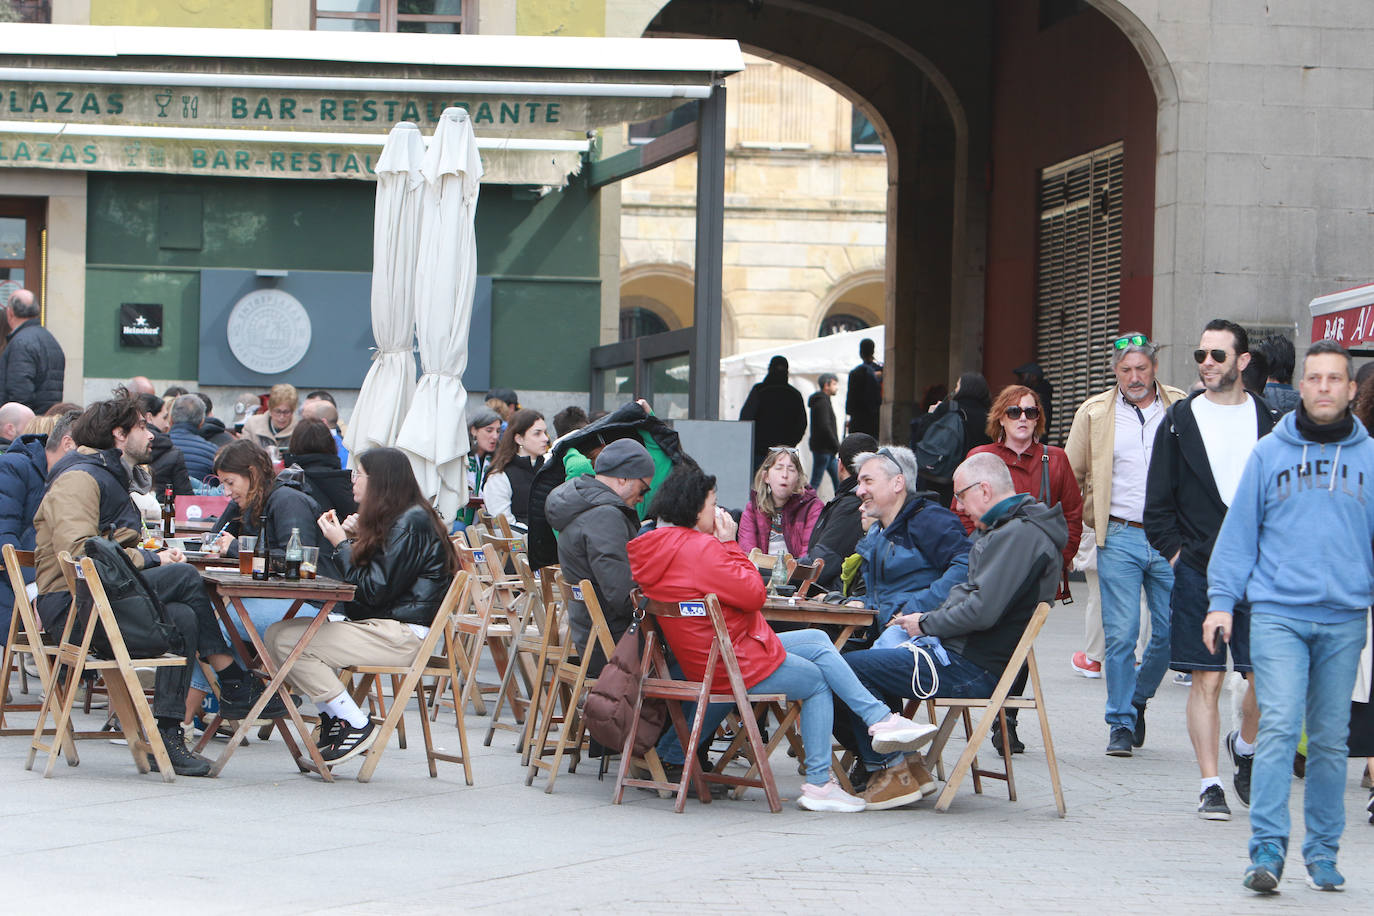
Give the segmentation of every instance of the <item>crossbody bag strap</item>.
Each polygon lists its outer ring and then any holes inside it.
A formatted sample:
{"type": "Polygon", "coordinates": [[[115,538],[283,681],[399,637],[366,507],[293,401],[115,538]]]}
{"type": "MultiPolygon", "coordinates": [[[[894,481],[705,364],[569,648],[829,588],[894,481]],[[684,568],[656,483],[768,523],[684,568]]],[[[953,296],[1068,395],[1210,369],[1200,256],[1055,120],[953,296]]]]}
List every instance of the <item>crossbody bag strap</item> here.
{"type": "Polygon", "coordinates": [[[1049,466],[1048,445],[1042,442],[1042,477],[1040,493],[1040,501],[1047,506],[1050,505],[1049,496],[1050,487],[1049,476],[1049,466]]]}

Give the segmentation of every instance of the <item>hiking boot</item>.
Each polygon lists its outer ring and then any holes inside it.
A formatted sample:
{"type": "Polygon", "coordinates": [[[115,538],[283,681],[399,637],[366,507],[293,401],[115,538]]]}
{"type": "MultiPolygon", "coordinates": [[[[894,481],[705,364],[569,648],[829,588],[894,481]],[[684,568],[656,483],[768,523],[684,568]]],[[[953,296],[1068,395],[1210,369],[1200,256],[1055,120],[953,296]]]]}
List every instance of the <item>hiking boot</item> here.
{"type": "Polygon", "coordinates": [[[1210,820],[1229,821],[1231,817],[1231,812],[1226,802],[1223,789],[1218,785],[1209,785],[1199,796],[1198,814],[1200,818],[1210,820]]]}
{"type": "Polygon", "coordinates": [[[916,756],[907,757],[906,763],[912,778],[920,790],[923,797],[934,794],[938,788],[935,779],[916,756]]]}
{"type": "Polygon", "coordinates": [[[844,792],[835,779],[831,778],[828,782],[820,786],[804,782],[798,800],[799,807],[812,811],[853,813],[865,810],[866,803],[863,798],[844,792]]]}
{"type": "MultiPolygon", "coordinates": [[[[1015,718],[1008,716],[1006,720],[1007,734],[1010,744],[1012,754],[1024,754],[1025,746],[1020,740],[1017,734],[1015,718]]],[[[1001,728],[994,723],[991,733],[991,743],[999,756],[1003,756],[1001,728]]]]}
{"type": "Polygon", "coordinates": [[[1273,843],[1262,843],[1251,857],[1251,865],[1247,868],[1242,882],[1244,886],[1258,893],[1265,894],[1275,893],[1283,872],[1284,857],[1278,846],[1273,843]]]}
{"type": "Polygon", "coordinates": [[[1132,745],[1136,748],[1142,747],[1145,742],[1146,732],[1145,712],[1146,706],[1144,703],[1136,704],[1132,703],[1136,713],[1136,720],[1132,737],[1132,745]]]}
{"type": "Polygon", "coordinates": [[[361,727],[355,727],[345,721],[341,721],[337,740],[327,748],[321,748],[320,752],[323,760],[331,765],[341,763],[367,751],[375,741],[379,730],[376,723],[370,719],[361,727]]]}
{"type": "Polygon", "coordinates": [[[1085,678],[1098,679],[1102,678],[1102,663],[1091,659],[1082,651],[1074,653],[1071,659],[1071,665],[1074,671],[1085,678]]]}
{"type": "MultiPolygon", "coordinates": [[[[159,732],[175,774],[180,776],[195,777],[209,776],[212,765],[210,760],[192,753],[186,745],[182,728],[179,726],[159,727],[159,732]]],[[[160,772],[156,757],[150,754],[148,758],[152,772],[160,772]]]]}
{"type": "Polygon", "coordinates": [[[868,729],[873,750],[881,754],[915,751],[931,741],[939,729],[933,724],[921,724],[898,714],[894,713],[868,729]]]}
{"type": "Polygon", "coordinates": [[[1237,752],[1235,744],[1239,736],[1239,730],[1234,730],[1226,737],[1226,747],[1232,758],[1235,769],[1233,783],[1237,796],[1245,807],[1250,807],[1250,791],[1253,760],[1253,753],[1249,755],[1242,755],[1237,752]]]}
{"type": "Polygon", "coordinates": [[[887,810],[920,801],[924,795],[909,767],[902,763],[887,767],[872,777],[862,796],[869,810],[887,810]]]}
{"type": "Polygon", "coordinates": [[[1322,891],[1341,891],[1345,882],[1344,878],[1337,869],[1334,860],[1318,860],[1306,865],[1308,875],[1307,882],[1309,887],[1322,891]]]}
{"type": "MultiPolygon", "coordinates": [[[[233,684],[221,683],[220,714],[224,719],[241,720],[247,717],[252,707],[263,693],[264,684],[256,678],[251,677],[233,684]]],[[[259,714],[258,719],[276,719],[287,716],[287,710],[279,695],[274,695],[259,714]]]]}
{"type": "Polygon", "coordinates": [[[1133,756],[1132,748],[1133,744],[1132,730],[1123,726],[1116,726],[1110,730],[1109,741],[1105,755],[1117,757],[1129,757],[1133,756]]]}

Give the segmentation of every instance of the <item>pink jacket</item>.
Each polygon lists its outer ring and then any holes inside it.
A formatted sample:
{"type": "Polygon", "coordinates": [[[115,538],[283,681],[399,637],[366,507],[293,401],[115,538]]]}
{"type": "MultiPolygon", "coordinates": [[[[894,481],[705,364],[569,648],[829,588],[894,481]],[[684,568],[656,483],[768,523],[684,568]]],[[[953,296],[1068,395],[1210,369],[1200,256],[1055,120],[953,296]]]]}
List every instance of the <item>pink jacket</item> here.
{"type": "MultiPolygon", "coordinates": [[[[782,508],[782,528],[788,552],[795,558],[807,555],[811,535],[823,507],[814,490],[808,486],[800,493],[793,495],[782,508]]],[[[770,523],[768,517],[756,509],[755,501],[751,498],[741,517],[737,539],[743,551],[747,554],[753,547],[757,547],[764,552],[768,552],[770,523]]]]}

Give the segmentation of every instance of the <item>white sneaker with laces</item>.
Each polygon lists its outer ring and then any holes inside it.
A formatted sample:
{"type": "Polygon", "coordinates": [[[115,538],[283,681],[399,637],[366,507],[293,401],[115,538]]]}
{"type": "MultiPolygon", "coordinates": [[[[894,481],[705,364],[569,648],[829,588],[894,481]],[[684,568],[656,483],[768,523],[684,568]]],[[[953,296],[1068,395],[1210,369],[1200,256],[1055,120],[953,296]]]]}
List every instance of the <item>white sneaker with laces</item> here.
{"type": "Polygon", "coordinates": [[[879,753],[909,752],[917,750],[932,740],[938,729],[932,724],[922,724],[894,713],[868,729],[873,749],[879,753]]]}
{"type": "Polygon", "coordinates": [[[819,786],[808,783],[803,784],[797,803],[801,808],[812,811],[851,813],[864,811],[866,804],[864,799],[845,792],[832,777],[826,784],[819,786]]]}

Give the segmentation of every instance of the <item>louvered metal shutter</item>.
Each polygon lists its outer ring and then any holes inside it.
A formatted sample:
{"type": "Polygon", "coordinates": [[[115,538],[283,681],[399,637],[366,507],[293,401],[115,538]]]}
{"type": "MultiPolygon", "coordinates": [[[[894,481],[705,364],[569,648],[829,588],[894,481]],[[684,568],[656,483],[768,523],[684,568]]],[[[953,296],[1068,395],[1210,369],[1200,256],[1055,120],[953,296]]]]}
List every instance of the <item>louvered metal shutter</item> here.
{"type": "Polygon", "coordinates": [[[1040,176],[1037,311],[1037,361],[1054,388],[1052,440],[1061,441],[1066,438],[1074,410],[1087,397],[1108,387],[1112,381],[1108,345],[1118,329],[1121,263],[1123,144],[1119,142],[1043,169],[1040,176]]]}

